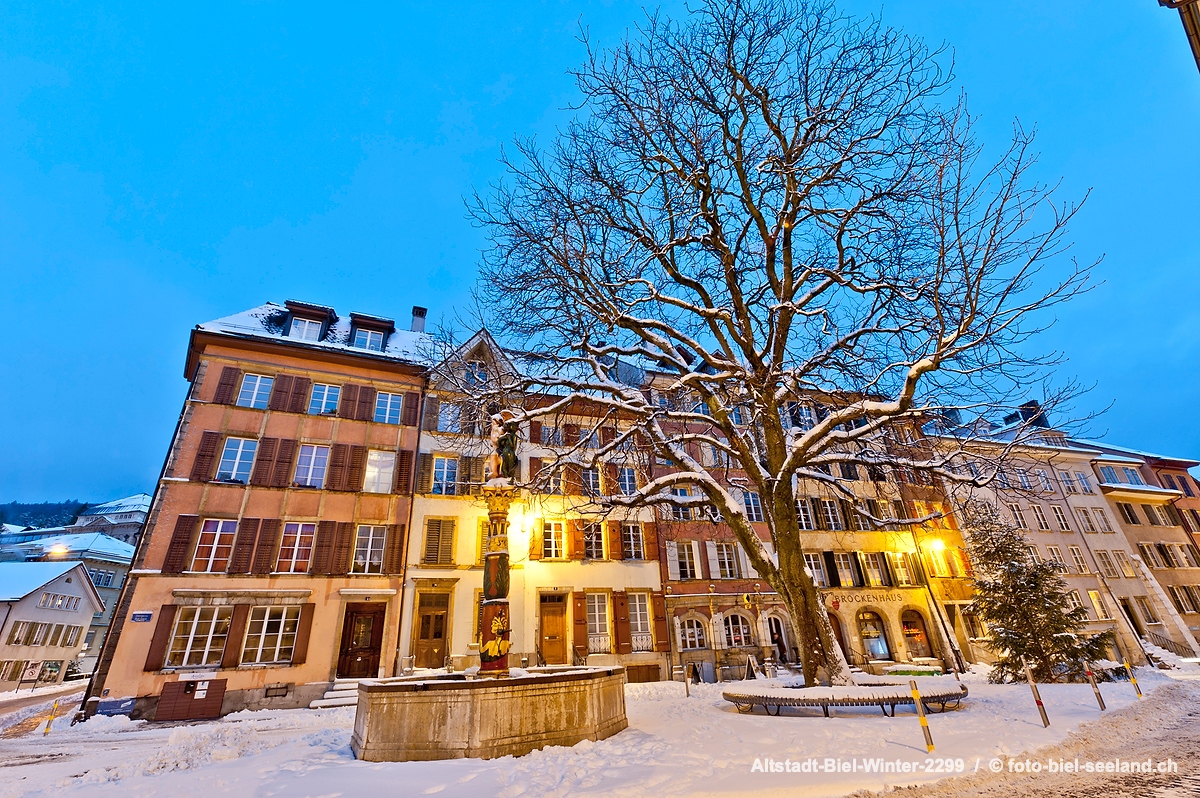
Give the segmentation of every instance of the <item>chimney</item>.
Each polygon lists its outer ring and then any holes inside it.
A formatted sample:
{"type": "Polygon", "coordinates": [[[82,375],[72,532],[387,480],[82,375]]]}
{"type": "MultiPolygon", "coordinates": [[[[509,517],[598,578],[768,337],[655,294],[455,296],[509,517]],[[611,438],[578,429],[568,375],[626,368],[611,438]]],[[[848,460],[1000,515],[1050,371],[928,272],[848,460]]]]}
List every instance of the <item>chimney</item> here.
{"type": "Polygon", "coordinates": [[[425,323],[427,312],[427,308],[417,306],[413,306],[412,311],[412,316],[411,331],[416,332],[425,332],[425,323]]]}

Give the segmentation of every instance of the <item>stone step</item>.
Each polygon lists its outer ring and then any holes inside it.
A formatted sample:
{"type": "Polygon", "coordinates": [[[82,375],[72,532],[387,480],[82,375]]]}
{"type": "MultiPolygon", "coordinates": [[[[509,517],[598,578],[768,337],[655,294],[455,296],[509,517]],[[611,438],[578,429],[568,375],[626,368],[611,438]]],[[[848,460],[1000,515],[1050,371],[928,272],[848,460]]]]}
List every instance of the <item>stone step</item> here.
{"type": "Polygon", "coordinates": [[[335,698],[327,698],[317,699],[311,702],[309,706],[313,709],[350,706],[356,706],[358,701],[356,693],[355,695],[335,698]]]}
{"type": "Polygon", "coordinates": [[[326,691],[321,698],[325,699],[346,698],[356,698],[358,694],[357,688],[351,689],[335,689],[326,691]]]}

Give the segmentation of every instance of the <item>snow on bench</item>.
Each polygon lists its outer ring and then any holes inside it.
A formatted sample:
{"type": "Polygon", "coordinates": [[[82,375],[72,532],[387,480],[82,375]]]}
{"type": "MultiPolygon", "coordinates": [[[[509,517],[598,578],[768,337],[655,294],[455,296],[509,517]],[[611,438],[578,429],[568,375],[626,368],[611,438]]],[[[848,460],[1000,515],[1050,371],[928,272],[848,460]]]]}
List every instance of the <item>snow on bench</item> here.
{"type": "MultiPolygon", "coordinates": [[[[743,684],[722,693],[724,699],[734,704],[739,712],[751,712],[755,706],[762,706],[768,714],[778,716],[783,707],[821,707],[827,718],[831,707],[879,706],[886,716],[894,716],[896,706],[915,704],[908,683],[872,680],[867,683],[826,687],[807,687],[781,679],[761,685],[743,684]]],[[[916,678],[922,702],[927,711],[944,711],[949,707],[956,707],[968,693],[967,686],[953,680],[946,683],[935,677],[916,678]]]]}

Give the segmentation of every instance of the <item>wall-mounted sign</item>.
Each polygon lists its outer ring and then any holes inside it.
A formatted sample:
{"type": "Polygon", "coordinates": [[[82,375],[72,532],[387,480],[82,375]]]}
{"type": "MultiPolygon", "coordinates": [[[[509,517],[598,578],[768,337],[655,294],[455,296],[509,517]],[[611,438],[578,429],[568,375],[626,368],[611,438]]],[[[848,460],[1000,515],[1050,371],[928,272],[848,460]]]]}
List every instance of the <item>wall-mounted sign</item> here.
{"type": "Polygon", "coordinates": [[[835,594],[831,596],[833,606],[836,610],[841,603],[854,604],[869,603],[867,604],[894,602],[904,602],[906,599],[904,595],[900,593],[890,593],[835,594]]]}
{"type": "Polygon", "coordinates": [[[133,611],[130,616],[130,621],[133,623],[142,623],[151,622],[153,615],[153,611],[133,611]]]}

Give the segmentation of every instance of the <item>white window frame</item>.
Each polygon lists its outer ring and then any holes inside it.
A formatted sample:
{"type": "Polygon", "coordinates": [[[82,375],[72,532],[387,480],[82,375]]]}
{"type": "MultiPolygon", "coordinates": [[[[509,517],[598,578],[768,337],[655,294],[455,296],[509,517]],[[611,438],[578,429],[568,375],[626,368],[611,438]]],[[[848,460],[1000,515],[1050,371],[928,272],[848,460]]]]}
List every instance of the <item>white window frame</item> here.
{"type": "Polygon", "coordinates": [[[1065,512],[1061,506],[1057,505],[1051,505],[1053,511],[1059,526],[1060,531],[1067,532],[1073,531],[1070,526],[1069,520],[1065,512]]]}
{"type": "Polygon", "coordinates": [[[1136,572],[1131,561],[1124,551],[1120,550],[1113,550],[1112,555],[1121,573],[1124,578],[1136,578],[1136,572]]]}
{"type": "Polygon", "coordinates": [[[585,496],[597,497],[601,495],[601,487],[600,472],[598,467],[587,467],[580,469],[580,482],[582,491],[585,496]]]}
{"type": "Polygon", "coordinates": [[[621,495],[627,496],[636,494],[637,490],[636,470],[633,467],[623,466],[618,469],[618,489],[621,495]]]}
{"type": "Polygon", "coordinates": [[[311,565],[313,550],[317,527],[316,523],[286,522],[283,526],[280,546],[275,569],[275,573],[307,573],[311,565]]]}
{"type": "Polygon", "coordinates": [[[543,539],[542,544],[543,548],[542,555],[543,559],[564,559],[566,555],[565,548],[565,524],[561,521],[548,521],[543,521],[543,539]]]}
{"type": "Polygon", "coordinates": [[[192,561],[190,571],[196,573],[223,573],[227,571],[236,535],[237,521],[229,519],[203,519],[192,561]],[[205,543],[205,535],[212,535],[212,543],[205,543]],[[213,567],[222,562],[224,567],[217,569],[213,567]],[[202,550],[203,546],[208,548],[207,555],[202,550]]]}
{"type": "Polygon", "coordinates": [[[677,548],[677,558],[679,570],[679,577],[681,580],[700,579],[701,575],[699,561],[693,541],[679,541],[677,548]],[[684,574],[685,566],[689,574],[684,574]]]}
{"type": "Polygon", "coordinates": [[[631,634],[651,634],[652,630],[649,606],[649,594],[637,592],[629,592],[627,596],[628,600],[629,619],[631,634]]]}
{"type": "Polygon", "coordinates": [[[299,449],[294,480],[294,485],[322,489],[328,470],[330,447],[326,446],[310,444],[301,444],[299,449]]]}
{"type": "Polygon", "coordinates": [[[383,351],[384,334],[382,332],[363,328],[356,328],[355,330],[352,347],[369,351],[383,351]]]}
{"type": "Polygon", "coordinates": [[[646,560],[644,533],[640,523],[622,523],[620,527],[621,531],[621,539],[620,543],[622,547],[623,559],[632,560],[646,560]]]}
{"type": "Polygon", "coordinates": [[[1043,531],[1049,531],[1052,530],[1041,505],[1036,504],[1031,504],[1030,508],[1034,516],[1039,529],[1043,531]]]}
{"type": "Polygon", "coordinates": [[[439,455],[433,457],[431,492],[434,495],[452,496],[457,495],[459,462],[457,457],[451,457],[439,455]]]}
{"type": "Polygon", "coordinates": [[[298,317],[293,317],[291,326],[289,332],[289,337],[306,341],[319,341],[323,325],[321,322],[309,319],[298,317]]]}
{"type": "Polygon", "coordinates": [[[368,451],[364,471],[363,492],[372,493],[391,493],[393,488],[396,463],[396,452],[390,451],[373,449],[368,451]]]}
{"type": "Polygon", "coordinates": [[[698,650],[707,648],[707,637],[704,623],[700,620],[695,618],[685,618],[680,624],[680,642],[682,650],[698,650]]]}
{"type": "Polygon", "coordinates": [[[1075,476],[1080,487],[1082,493],[1091,495],[1095,493],[1094,489],[1092,486],[1090,476],[1083,472],[1075,472],[1075,476]]]}
{"type": "Polygon", "coordinates": [[[1095,556],[1101,571],[1106,578],[1121,578],[1121,575],[1113,561],[1109,552],[1104,550],[1095,550],[1095,556]]]}
{"type": "Polygon", "coordinates": [[[238,395],[235,401],[236,406],[254,409],[267,409],[274,380],[271,376],[248,373],[243,375],[238,395]]]}
{"type": "Polygon", "coordinates": [[[247,630],[241,658],[242,664],[279,664],[290,663],[293,659],[301,608],[297,604],[286,606],[256,606],[251,608],[247,622],[247,630]]]}
{"type": "Polygon", "coordinates": [[[350,574],[381,574],[383,570],[383,562],[387,533],[387,527],[383,525],[358,525],[356,529],[353,558],[350,570],[350,574]]]}
{"type": "Polygon", "coordinates": [[[824,560],[821,554],[817,553],[805,553],[804,556],[806,566],[814,583],[818,587],[829,587],[828,575],[826,573],[824,560]]]}
{"type": "Polygon", "coordinates": [[[604,560],[606,552],[604,529],[602,522],[583,524],[584,558],[590,560],[604,560]]]}
{"type": "Polygon", "coordinates": [[[1023,530],[1028,530],[1029,528],[1025,520],[1023,512],[1018,503],[1009,503],[1008,508],[1013,517],[1018,529],[1023,530]]]}
{"type": "Polygon", "coordinates": [[[248,438],[228,437],[224,444],[215,479],[219,481],[236,482],[244,484],[248,482],[252,471],[258,440],[248,438]]]}
{"type": "Polygon", "coordinates": [[[234,607],[227,605],[219,606],[205,605],[201,606],[181,606],[176,617],[166,660],[166,668],[181,668],[218,665],[223,655],[234,607]]]}
{"type": "Polygon", "coordinates": [[[742,501],[746,512],[747,518],[750,522],[765,522],[765,518],[762,507],[760,495],[756,492],[750,491],[742,491],[742,501]]]}
{"type": "Polygon", "coordinates": [[[714,551],[713,555],[718,567],[718,573],[711,575],[715,579],[736,579],[741,578],[739,558],[736,543],[722,542],[713,542],[714,551]]]}
{"type": "Polygon", "coordinates": [[[587,630],[588,636],[605,636],[609,635],[608,593],[587,592],[586,597],[587,630]]]}
{"type": "Polygon", "coordinates": [[[313,383],[308,410],[308,414],[317,415],[331,415],[336,414],[340,398],[340,392],[341,386],[321,383],[313,383]]]}
{"type": "Polygon", "coordinates": [[[726,646],[730,648],[739,647],[749,647],[755,645],[753,625],[745,616],[738,612],[730,612],[724,615],[723,622],[726,646]]]}
{"type": "Polygon", "coordinates": [[[373,417],[373,422],[394,425],[399,425],[401,420],[403,404],[403,394],[384,392],[377,392],[373,417]]]}

